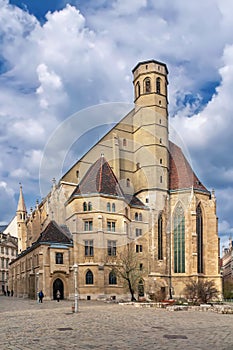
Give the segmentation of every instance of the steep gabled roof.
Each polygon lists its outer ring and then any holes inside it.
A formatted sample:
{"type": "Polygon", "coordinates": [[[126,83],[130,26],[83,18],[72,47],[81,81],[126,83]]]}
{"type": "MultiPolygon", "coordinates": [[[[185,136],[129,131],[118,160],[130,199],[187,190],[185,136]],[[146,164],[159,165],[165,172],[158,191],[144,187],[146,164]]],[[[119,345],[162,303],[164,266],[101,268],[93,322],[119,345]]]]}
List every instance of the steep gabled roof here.
{"type": "Polygon", "coordinates": [[[71,196],[71,198],[74,196],[84,196],[90,194],[104,194],[113,196],[124,197],[123,192],[111,168],[105,158],[101,156],[88,170],[78,186],[76,188],[71,196]]]}
{"type": "Polygon", "coordinates": [[[40,236],[36,242],[37,243],[47,242],[62,243],[71,243],[71,241],[64,232],[56,223],[55,221],[50,221],[46,228],[45,229],[40,235],[40,236]]]}
{"type": "Polygon", "coordinates": [[[203,191],[209,193],[209,192],[201,182],[193,171],[190,165],[184,155],[180,147],[179,147],[170,141],[169,140],[170,161],[169,184],[169,190],[176,190],[183,189],[192,188],[203,191]]]}

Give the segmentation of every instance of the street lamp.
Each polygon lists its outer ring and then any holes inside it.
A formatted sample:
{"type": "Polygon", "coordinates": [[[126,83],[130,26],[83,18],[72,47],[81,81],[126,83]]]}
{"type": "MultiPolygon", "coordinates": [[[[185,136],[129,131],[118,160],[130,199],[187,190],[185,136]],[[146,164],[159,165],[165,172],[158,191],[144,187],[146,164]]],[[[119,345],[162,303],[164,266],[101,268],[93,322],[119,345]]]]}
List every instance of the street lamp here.
{"type": "Polygon", "coordinates": [[[39,272],[37,272],[36,275],[36,299],[39,304],[39,272]]]}
{"type": "Polygon", "coordinates": [[[75,263],[73,266],[74,273],[74,277],[75,293],[75,307],[74,312],[77,313],[78,311],[78,284],[77,279],[78,269],[78,265],[75,263]]]}

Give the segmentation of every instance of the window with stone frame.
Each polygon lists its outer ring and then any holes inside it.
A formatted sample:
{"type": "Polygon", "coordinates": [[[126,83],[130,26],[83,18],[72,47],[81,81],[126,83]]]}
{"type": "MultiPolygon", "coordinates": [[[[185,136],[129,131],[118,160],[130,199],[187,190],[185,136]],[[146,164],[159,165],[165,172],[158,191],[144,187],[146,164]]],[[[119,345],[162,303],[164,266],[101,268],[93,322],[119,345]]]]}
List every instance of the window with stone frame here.
{"type": "Polygon", "coordinates": [[[197,206],[196,213],[196,225],[197,243],[197,269],[198,273],[202,273],[204,272],[203,253],[203,221],[202,210],[200,204],[197,206]]]}
{"type": "Polygon", "coordinates": [[[160,94],[161,92],[161,80],[162,79],[158,78],[156,80],[156,93],[160,94]]]}
{"type": "Polygon", "coordinates": [[[90,285],[94,284],[94,278],[93,274],[91,270],[88,270],[86,274],[85,279],[86,284],[90,285]]]}
{"type": "Polygon", "coordinates": [[[85,220],[84,223],[84,231],[92,231],[93,229],[93,221],[91,220],[85,220]]]}
{"type": "Polygon", "coordinates": [[[142,229],[140,228],[136,228],[135,234],[136,232],[136,237],[142,236],[142,229]]]}
{"type": "Polygon", "coordinates": [[[136,244],[136,253],[141,253],[143,250],[143,246],[139,244],[136,244]]]}
{"type": "Polygon", "coordinates": [[[158,219],[158,260],[162,260],[163,258],[163,224],[162,215],[160,212],[158,219]]]}
{"type": "Polygon", "coordinates": [[[116,250],[117,252],[116,244],[116,240],[108,240],[107,245],[108,256],[116,256],[116,250]]]}
{"type": "Polygon", "coordinates": [[[116,228],[116,223],[117,222],[113,221],[108,220],[107,223],[107,231],[110,232],[115,232],[116,228]]]}
{"type": "Polygon", "coordinates": [[[84,243],[85,252],[85,256],[94,256],[94,249],[93,240],[85,240],[84,243]]]}
{"type": "Polygon", "coordinates": [[[63,264],[63,253],[57,252],[55,254],[55,260],[56,264],[63,264]]]}
{"type": "Polygon", "coordinates": [[[111,271],[109,274],[109,285],[116,285],[117,283],[117,277],[114,271],[111,271]]]}
{"type": "Polygon", "coordinates": [[[150,93],[151,91],[151,83],[150,78],[146,77],[148,78],[145,78],[144,83],[144,93],[150,93]]]}
{"type": "Polygon", "coordinates": [[[174,249],[173,254],[174,252],[174,273],[184,273],[185,271],[185,220],[184,211],[182,207],[181,203],[178,203],[174,213],[173,223],[174,237],[174,244],[173,242],[174,249]]]}

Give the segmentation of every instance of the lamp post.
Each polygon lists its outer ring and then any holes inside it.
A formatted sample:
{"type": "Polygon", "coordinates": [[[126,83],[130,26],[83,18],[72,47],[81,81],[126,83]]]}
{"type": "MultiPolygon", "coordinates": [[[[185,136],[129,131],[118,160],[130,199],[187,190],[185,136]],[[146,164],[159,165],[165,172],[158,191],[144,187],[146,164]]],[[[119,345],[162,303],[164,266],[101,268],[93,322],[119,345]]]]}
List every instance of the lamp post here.
{"type": "Polygon", "coordinates": [[[39,272],[37,272],[36,275],[36,299],[39,304],[39,272]]]}
{"type": "Polygon", "coordinates": [[[78,270],[78,266],[76,263],[73,265],[74,273],[74,278],[75,294],[75,307],[74,312],[77,313],[78,311],[78,285],[77,278],[78,270]]]}

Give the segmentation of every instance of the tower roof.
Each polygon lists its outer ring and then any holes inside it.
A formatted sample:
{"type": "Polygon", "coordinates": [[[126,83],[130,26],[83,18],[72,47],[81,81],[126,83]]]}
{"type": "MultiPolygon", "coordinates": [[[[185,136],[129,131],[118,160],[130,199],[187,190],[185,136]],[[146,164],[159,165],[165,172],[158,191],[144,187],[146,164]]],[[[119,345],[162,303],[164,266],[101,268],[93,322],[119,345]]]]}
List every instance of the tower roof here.
{"type": "Polygon", "coordinates": [[[201,182],[193,171],[189,163],[185,157],[180,147],[179,147],[170,141],[169,140],[170,162],[169,185],[169,190],[175,190],[191,188],[209,193],[209,192],[201,182]]]}
{"type": "Polygon", "coordinates": [[[89,194],[94,194],[96,193],[109,195],[113,196],[124,197],[123,192],[109,164],[103,156],[101,156],[88,170],[84,177],[74,191],[71,197],[78,195],[83,196],[89,194]]]}
{"type": "Polygon", "coordinates": [[[25,212],[27,211],[26,208],[26,207],[23,194],[22,187],[20,184],[19,201],[18,199],[17,213],[18,211],[25,212]]]}
{"type": "Polygon", "coordinates": [[[168,70],[166,64],[162,62],[152,59],[150,60],[149,60],[138,62],[136,66],[132,69],[132,73],[134,73],[137,68],[141,65],[146,64],[153,63],[164,66],[167,74],[168,74],[168,70]]]}

